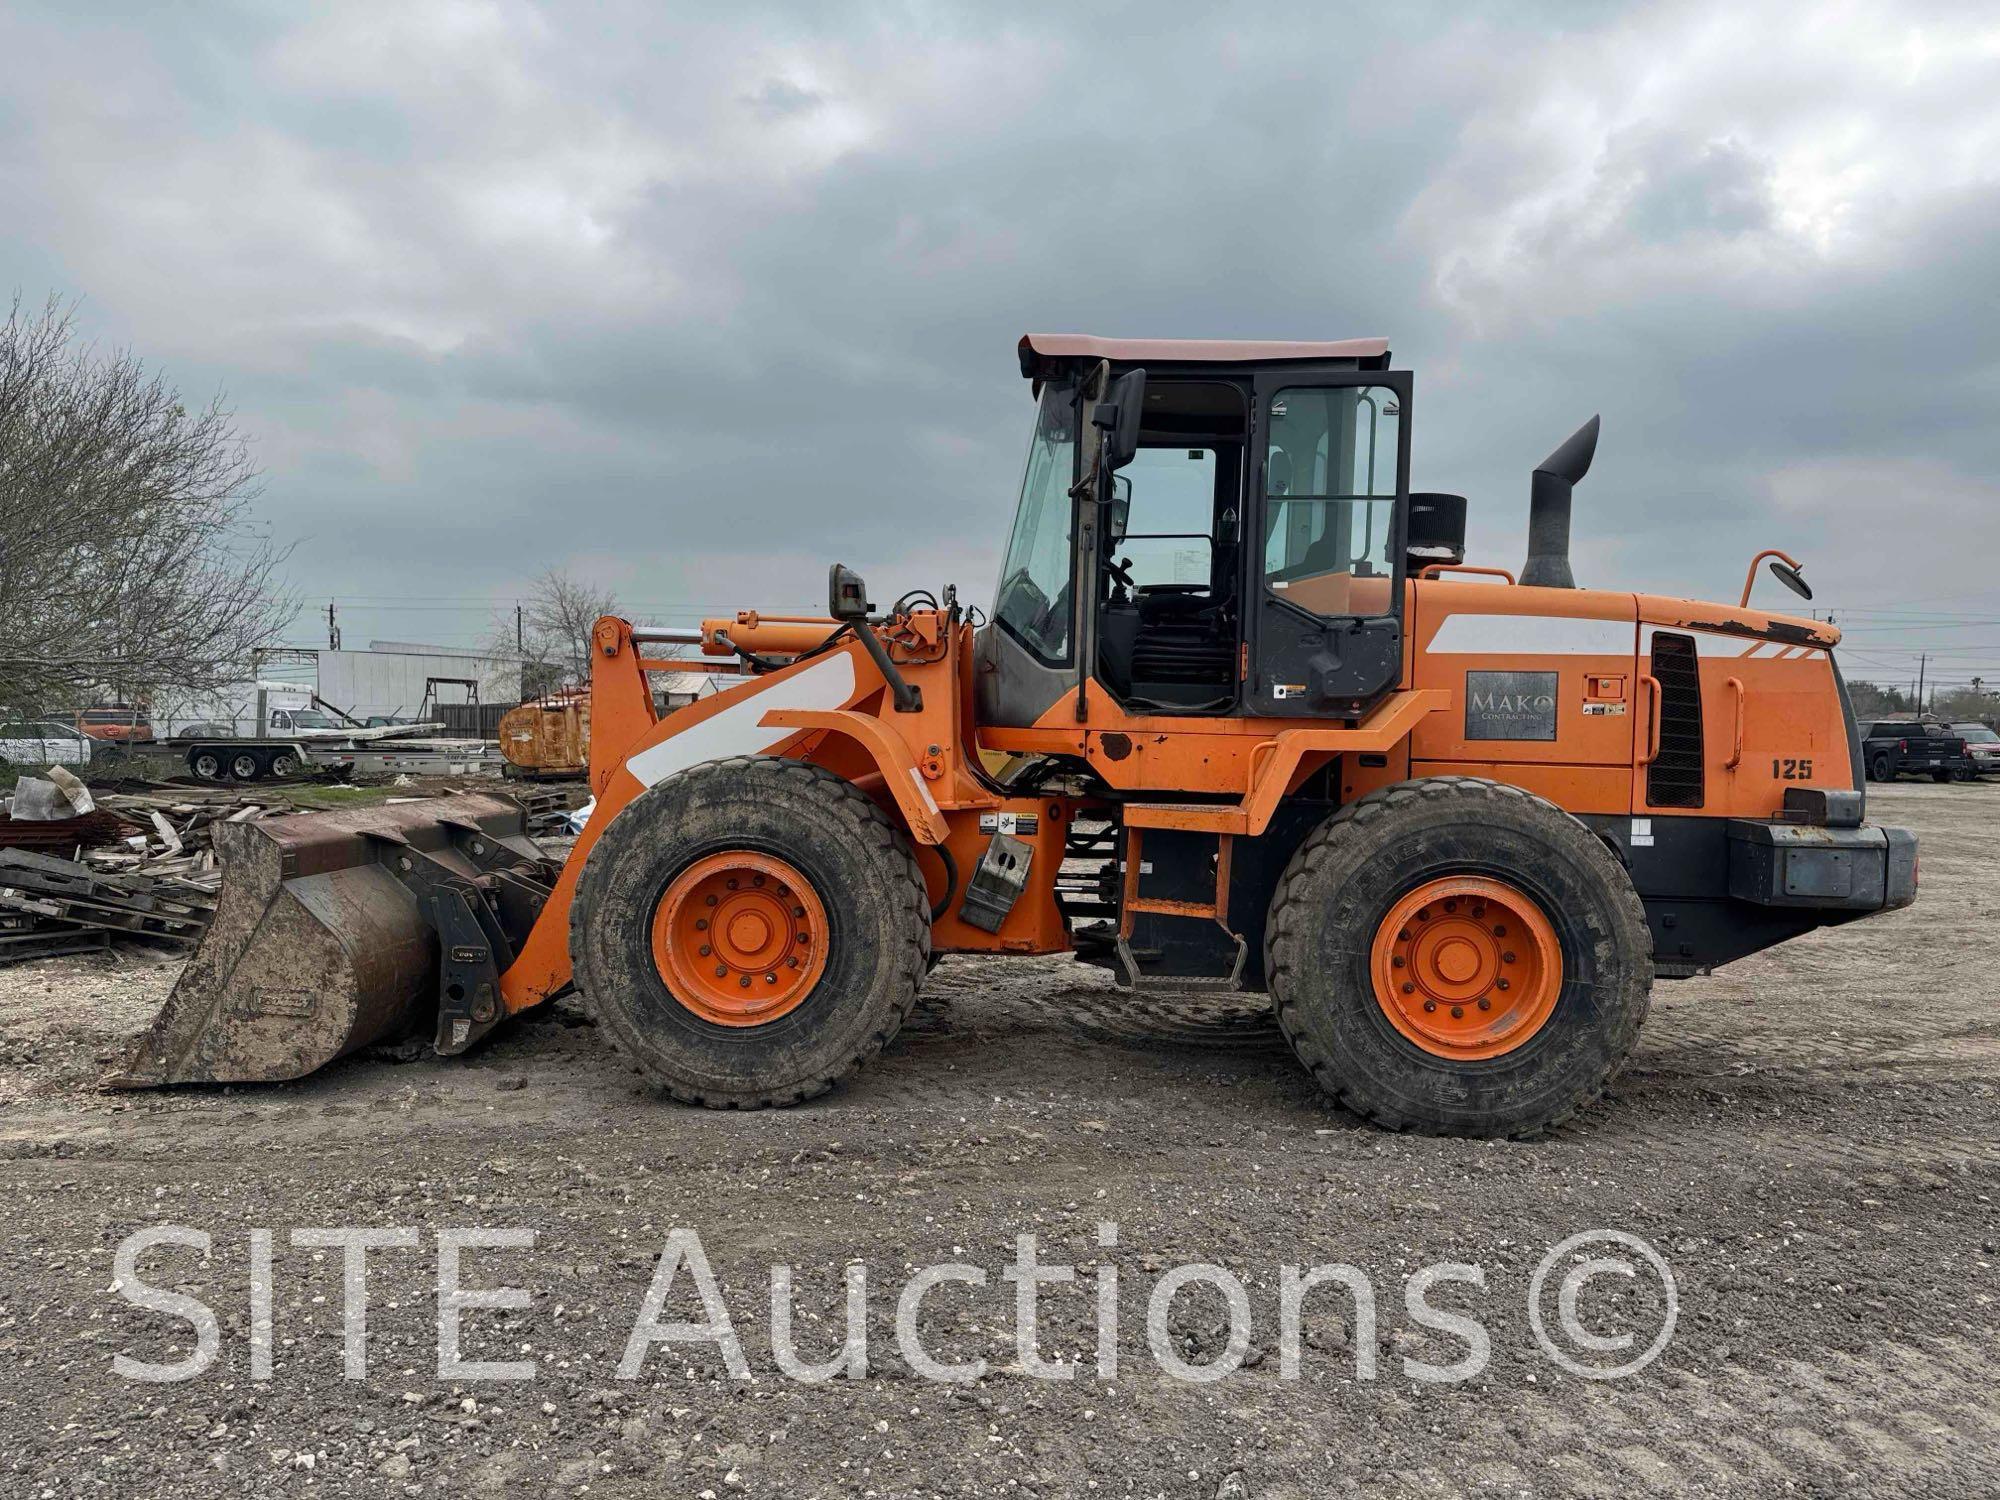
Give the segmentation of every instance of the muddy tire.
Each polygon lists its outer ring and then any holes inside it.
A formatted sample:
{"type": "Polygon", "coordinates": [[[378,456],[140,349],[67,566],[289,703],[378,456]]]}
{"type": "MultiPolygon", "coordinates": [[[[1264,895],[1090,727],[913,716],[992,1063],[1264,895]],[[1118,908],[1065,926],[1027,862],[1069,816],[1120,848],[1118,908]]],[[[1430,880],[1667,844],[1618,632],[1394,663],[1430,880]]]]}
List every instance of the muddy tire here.
{"type": "Polygon", "coordinates": [[[1584,825],[1552,804],[1519,788],[1474,778],[1437,776],[1380,789],[1333,814],[1299,847],[1278,884],[1267,923],[1266,967],[1278,1022],[1297,1056],[1327,1092],[1352,1111],[1385,1128],[1470,1137],[1531,1137],[1569,1118],[1600,1095],[1629,1055],[1649,1006],[1653,946],[1642,906],[1620,861],[1584,825]],[[1433,920],[1454,930],[1443,947],[1424,948],[1433,920]],[[1465,983],[1463,1020],[1450,984],[1465,983]],[[1520,941],[1531,922],[1537,950],[1520,941]]]}
{"type": "Polygon", "coordinates": [[[779,758],[745,757],[695,766],[650,788],[617,814],[588,856],[572,906],[570,950],[584,1004],[617,1046],[675,1099],[711,1107],[760,1108],[794,1104],[823,1093],[881,1051],[905,1021],[918,995],[931,947],[925,884],[906,836],[872,800],[841,778],[814,766],[779,758]],[[727,944],[729,932],[691,931],[714,914],[728,928],[738,869],[744,897],[764,903],[737,913],[737,949],[691,946],[706,939],[727,944]],[[765,950],[790,953],[793,940],[811,957],[804,972],[743,962],[765,950]],[[728,958],[738,966],[710,983],[708,962],[728,958]],[[755,1009],[767,983],[774,993],[766,1020],[755,1009]],[[780,931],[797,911],[798,931],[780,931]],[[744,1009],[733,1008],[739,982],[744,1009]]]}

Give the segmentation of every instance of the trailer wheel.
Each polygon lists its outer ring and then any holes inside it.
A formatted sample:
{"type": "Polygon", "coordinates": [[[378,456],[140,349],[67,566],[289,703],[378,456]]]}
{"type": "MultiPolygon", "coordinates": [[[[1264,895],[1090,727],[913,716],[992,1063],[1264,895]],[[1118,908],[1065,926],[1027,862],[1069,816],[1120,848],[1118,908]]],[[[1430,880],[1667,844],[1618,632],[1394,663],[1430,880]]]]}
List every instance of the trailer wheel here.
{"type": "Polygon", "coordinates": [[[289,750],[279,750],[272,755],[269,765],[270,774],[275,777],[284,778],[296,774],[299,768],[298,758],[289,750]]]}
{"type": "Polygon", "coordinates": [[[1278,1020],[1295,1052],[1325,1090],[1350,1109],[1386,1128],[1475,1137],[1529,1137],[1565,1120],[1599,1096],[1629,1054],[1649,1006],[1653,947],[1642,904],[1618,858],[1577,819],[1520,788],[1474,778],[1438,777],[1396,784],[1338,810],[1300,846],[1278,884],[1267,925],[1266,966],[1278,1020]]]}
{"type": "Polygon", "coordinates": [[[263,761],[254,753],[247,751],[239,751],[229,758],[229,770],[232,777],[239,781],[252,781],[262,778],[265,769],[263,761]]]}
{"type": "Polygon", "coordinates": [[[1892,760],[1888,752],[1878,752],[1871,761],[1869,767],[1870,778],[1877,782],[1886,782],[1892,779],[1894,770],[1892,760]]]}
{"type": "Polygon", "coordinates": [[[217,781],[224,779],[223,759],[220,753],[212,749],[199,749],[189,754],[188,763],[192,775],[202,780],[217,781]]]}
{"type": "Polygon", "coordinates": [[[907,838],[880,807],[852,784],[819,767],[777,758],[744,757],[693,767],[643,792],[605,827],[587,858],[572,905],[570,949],[583,1001],[617,1046],[675,1099],[713,1107],[758,1108],[793,1104],[823,1093],[877,1054],[899,1030],[917,998],[931,947],[926,887],[907,838]]]}

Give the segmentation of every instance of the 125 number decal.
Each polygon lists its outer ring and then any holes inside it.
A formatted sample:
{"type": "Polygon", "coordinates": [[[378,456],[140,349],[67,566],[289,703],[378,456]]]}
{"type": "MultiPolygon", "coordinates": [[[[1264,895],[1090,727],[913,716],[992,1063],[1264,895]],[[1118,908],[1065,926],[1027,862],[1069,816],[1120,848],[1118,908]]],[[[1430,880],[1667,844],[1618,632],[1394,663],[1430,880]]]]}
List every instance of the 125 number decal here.
{"type": "Polygon", "coordinates": [[[1799,781],[1811,779],[1813,772],[1813,763],[1810,757],[1804,758],[1773,758],[1771,764],[1771,773],[1774,779],[1799,781]]]}

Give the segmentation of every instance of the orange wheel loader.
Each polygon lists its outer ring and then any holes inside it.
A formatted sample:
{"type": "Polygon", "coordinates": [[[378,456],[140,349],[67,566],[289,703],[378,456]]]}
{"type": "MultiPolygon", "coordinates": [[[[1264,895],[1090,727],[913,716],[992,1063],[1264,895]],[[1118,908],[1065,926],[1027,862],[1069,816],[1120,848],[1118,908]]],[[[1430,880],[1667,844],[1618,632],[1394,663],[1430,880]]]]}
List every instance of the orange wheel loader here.
{"type": "MultiPolygon", "coordinates": [[[[677,1100],[733,1108],[791,1104],[829,1090],[894,1038],[937,954],[1074,954],[1135,988],[1219,985],[1269,993],[1283,1033],[1328,1094],[1384,1127],[1476,1136],[1532,1135],[1595,1100],[1632,1048],[1655,980],[1687,978],[1805,931],[1911,902],[1918,870],[1913,836],[1865,822],[1858,746],[1827,624],[1750,607],[1760,554],[1735,606],[1575,587],[1568,558],[1571,495],[1597,445],[1595,418],[1533,471],[1528,556],[1520,574],[1464,562],[1465,499],[1410,490],[1413,382],[1376,339],[1321,343],[1132,341],[1031,334],[1018,347],[1037,405],[1016,515],[989,615],[920,590],[878,610],[855,574],[835,565],[825,618],[742,613],[678,633],[598,621],[590,693],[592,817],[560,868],[542,858],[511,802],[482,795],[222,827],[226,882],[216,918],[159,1019],[114,1084],[291,1078],[414,1023],[451,1054],[573,984],[610,1039],[677,1100]],[[663,719],[654,715],[650,671],[743,673],[747,680],[663,719]]],[[[1770,553],[1779,580],[1810,597],[1794,560],[1770,553]]]]}

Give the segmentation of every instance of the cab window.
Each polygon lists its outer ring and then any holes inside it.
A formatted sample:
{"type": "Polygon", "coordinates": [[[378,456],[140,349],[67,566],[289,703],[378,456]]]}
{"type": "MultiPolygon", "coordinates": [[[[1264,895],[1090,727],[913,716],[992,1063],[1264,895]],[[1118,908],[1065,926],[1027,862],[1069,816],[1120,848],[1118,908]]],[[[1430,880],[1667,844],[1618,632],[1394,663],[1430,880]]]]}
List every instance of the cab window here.
{"type": "Polygon", "coordinates": [[[1018,509],[996,594],[994,614],[999,623],[1045,664],[1058,665],[1068,660],[1072,561],[1072,502],[1068,493],[1074,481],[1076,449],[1076,410],[1074,385],[1055,382],[1044,389],[1026,463],[1018,509]]]}
{"type": "Polygon", "coordinates": [[[1122,507],[1125,534],[1113,544],[1132,586],[1187,584],[1209,585],[1212,577],[1218,462],[1214,447],[1142,448],[1130,465],[1117,476],[1121,489],[1129,484],[1129,499],[1122,507]]]}
{"type": "Polygon", "coordinates": [[[1387,387],[1290,387],[1276,393],[1269,406],[1265,477],[1267,496],[1263,570],[1270,589],[1316,614],[1375,613],[1388,609],[1384,584],[1360,585],[1359,580],[1386,579],[1393,573],[1394,506],[1397,489],[1401,408],[1397,392],[1387,387]]]}

